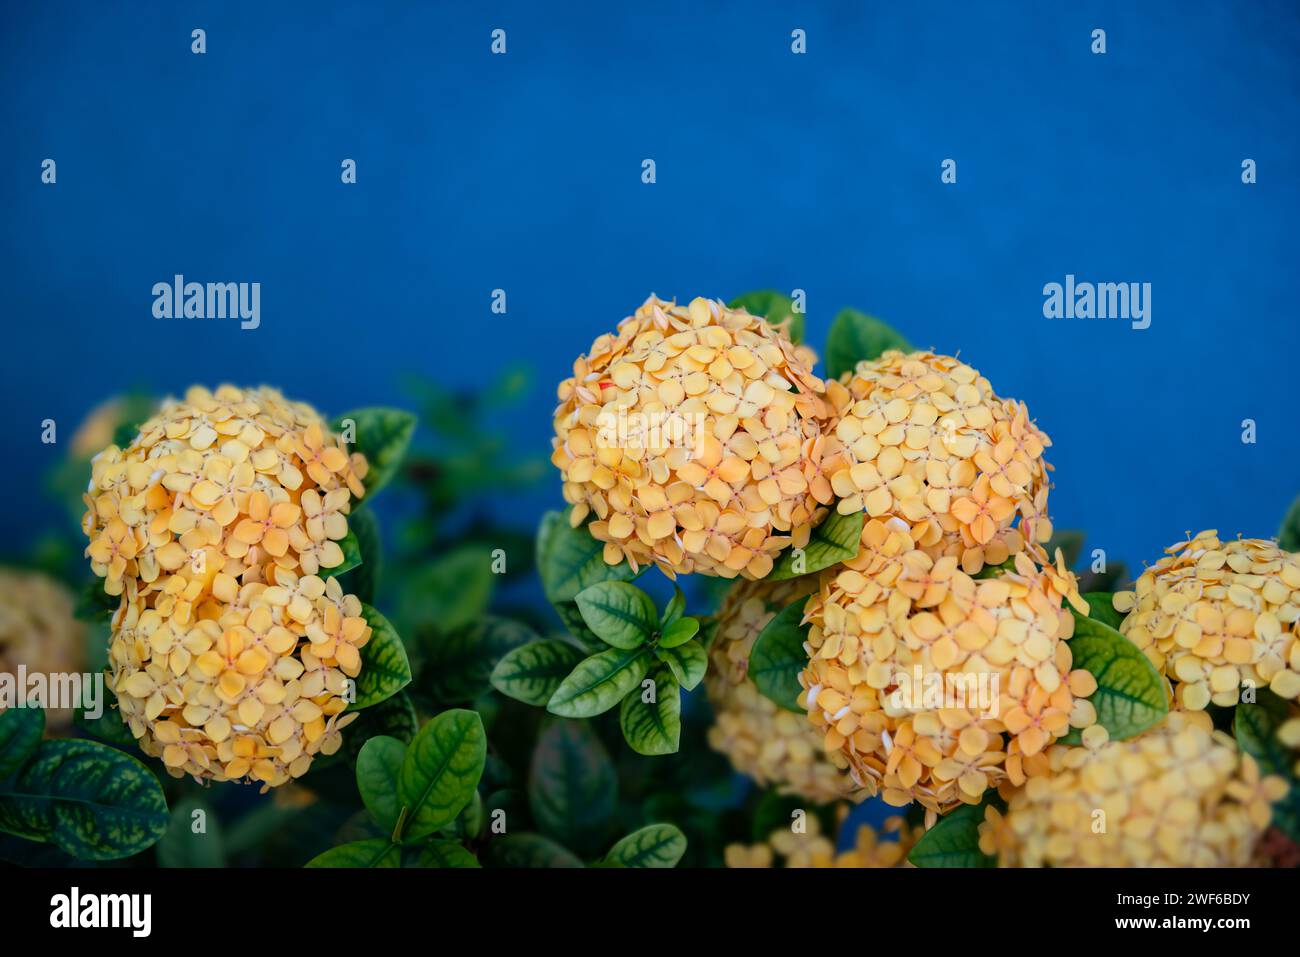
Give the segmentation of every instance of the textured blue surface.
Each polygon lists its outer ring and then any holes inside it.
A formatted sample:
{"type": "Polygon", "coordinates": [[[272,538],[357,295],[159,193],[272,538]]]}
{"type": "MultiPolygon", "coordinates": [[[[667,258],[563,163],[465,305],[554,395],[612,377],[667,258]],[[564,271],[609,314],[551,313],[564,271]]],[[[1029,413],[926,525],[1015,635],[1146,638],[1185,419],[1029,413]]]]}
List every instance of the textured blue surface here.
{"type": "MultiPolygon", "coordinates": [[[[1093,543],[1139,567],[1190,527],[1270,535],[1300,485],[1295,412],[1299,282],[1296,269],[1300,17],[1291,3],[717,4],[665,2],[623,12],[605,4],[357,4],[154,3],[7,6],[0,35],[4,287],[9,301],[2,369],[7,466],[0,473],[6,527],[26,536],[56,512],[27,505],[58,449],[39,444],[39,420],[51,416],[69,429],[99,399],[132,384],[177,391],[190,382],[270,382],[327,410],[399,400],[398,373],[418,370],[468,388],[521,358],[535,366],[539,387],[503,425],[522,446],[547,447],[553,386],[579,352],[649,294],[733,296],[756,286],[808,290],[810,340],[820,346],[836,309],[853,304],[895,323],[913,342],[963,354],[1004,394],[1023,398],[1055,442],[1057,525],[1087,527],[1093,543]],[[192,279],[261,282],[262,328],[153,319],[150,287],[180,271],[192,279]],[[1041,287],[1070,273],[1091,280],[1153,283],[1153,326],[1140,333],[1119,322],[1045,320],[1041,287]],[[489,32],[508,29],[508,55],[490,55],[489,32]],[[489,313],[492,288],[508,290],[508,316],[489,313]],[[359,184],[339,183],[342,158],[358,160],[359,184]],[[958,160],[958,185],[939,183],[941,160],[958,160]],[[58,160],[58,185],[40,184],[40,161],[58,160]],[[207,29],[208,53],[190,54],[191,28],[207,29]],[[808,30],[808,54],[789,52],[792,28],[808,30]],[[1089,53],[1092,28],[1107,29],[1107,55],[1089,53]],[[1258,185],[1240,183],[1244,157],[1258,161],[1258,185]],[[1242,419],[1258,420],[1258,444],[1240,442],[1242,419]],[[657,160],[658,183],[639,182],[644,157],[657,160]]],[[[559,494],[555,482],[500,507],[528,522],[559,494]]]]}

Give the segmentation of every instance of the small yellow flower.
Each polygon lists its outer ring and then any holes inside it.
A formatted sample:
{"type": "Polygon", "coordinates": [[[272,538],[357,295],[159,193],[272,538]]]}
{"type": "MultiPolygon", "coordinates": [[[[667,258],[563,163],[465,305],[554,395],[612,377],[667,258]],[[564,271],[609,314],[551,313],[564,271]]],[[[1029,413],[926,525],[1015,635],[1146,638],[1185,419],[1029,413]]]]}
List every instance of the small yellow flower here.
{"type": "Polygon", "coordinates": [[[1115,595],[1115,609],[1127,614],[1120,628],[1175,685],[1177,704],[1187,710],[1202,710],[1212,703],[1226,707],[1238,703],[1242,686],[1267,687],[1283,699],[1300,700],[1300,556],[1282,550],[1271,540],[1246,539],[1224,542],[1211,529],[1166,549],[1166,555],[1138,577],[1134,591],[1115,595]]]}
{"type": "Polygon", "coordinates": [[[748,846],[737,844],[728,846],[724,853],[725,865],[730,868],[755,867],[772,867],[779,858],[784,868],[878,868],[911,867],[905,858],[924,832],[924,828],[909,826],[901,816],[888,817],[880,831],[866,823],[859,826],[853,849],[837,852],[831,840],[821,834],[819,819],[810,815],[803,820],[807,828],[801,833],[787,827],[776,830],[763,842],[748,846]]]}
{"type": "Polygon", "coordinates": [[[766,576],[783,547],[805,544],[833,497],[822,463],[823,424],[829,411],[821,397],[823,382],[812,374],[807,350],[796,349],[782,333],[761,319],[700,297],[683,306],[652,297],[574,363],[573,376],[559,385],[552,460],[564,477],[563,491],[575,525],[591,516],[590,533],[604,543],[607,563],[657,564],[669,575],[692,572],[755,579],[766,576]]]}
{"type": "Polygon", "coordinates": [[[749,657],[757,636],[781,609],[806,596],[817,586],[814,575],[787,581],[741,582],[731,589],[719,610],[715,636],[710,648],[710,665],[705,682],[715,719],[707,734],[710,746],[727,756],[737,771],[747,775],[762,786],[775,786],[781,791],[824,804],[849,794],[843,775],[822,753],[820,738],[803,715],[787,712],[761,694],[747,675],[749,657]]]}
{"type": "Polygon", "coordinates": [[[1130,740],[1109,742],[1096,749],[1056,746],[1049,750],[1050,774],[1030,779],[1025,786],[1010,792],[1005,815],[990,807],[980,828],[983,852],[998,855],[1000,866],[1173,867],[1223,867],[1248,865],[1269,822],[1270,804],[1286,794],[1286,783],[1279,777],[1261,778],[1255,760],[1240,751],[1231,737],[1215,730],[1205,713],[1174,711],[1159,726],[1130,740]]]}
{"type": "MultiPolygon", "coordinates": [[[[85,627],[75,618],[73,598],[62,585],[43,574],[0,568],[0,672],[17,676],[19,666],[24,666],[28,674],[56,675],[81,674],[85,669],[85,627]]],[[[46,708],[46,726],[53,731],[63,731],[71,725],[73,708],[46,708]]]]}
{"type": "Polygon", "coordinates": [[[116,694],[122,715],[146,753],[160,758],[171,774],[219,781],[246,780],[276,787],[304,774],[317,754],[333,754],[352,715],[345,715],[349,680],[361,673],[360,653],[371,634],[356,596],[344,595],[337,579],[319,577],[344,559],[335,538],[344,538],[351,499],[364,493],[365,458],[348,452],[308,405],[290,402],[273,389],[244,390],[224,385],[214,393],[194,387],[182,401],[168,399],[125,450],[112,446],[95,457],[83,526],[90,541],[86,552],[107,593],[123,596],[112,621],[108,684],[116,694]]]}

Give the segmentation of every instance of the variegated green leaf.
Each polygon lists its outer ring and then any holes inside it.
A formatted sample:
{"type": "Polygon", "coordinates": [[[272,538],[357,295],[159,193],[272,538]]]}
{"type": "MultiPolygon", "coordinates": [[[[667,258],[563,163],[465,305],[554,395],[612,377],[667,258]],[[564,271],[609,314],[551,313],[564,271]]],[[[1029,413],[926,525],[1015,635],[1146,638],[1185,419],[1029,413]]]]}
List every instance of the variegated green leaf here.
{"type": "Polygon", "coordinates": [[[644,678],[653,657],[647,648],[625,649],[611,648],[581,661],[555,691],[548,704],[548,710],[560,716],[578,718],[591,717],[611,709],[644,678]]]}
{"type": "Polygon", "coordinates": [[[670,668],[660,662],[650,673],[647,679],[653,681],[654,700],[646,701],[647,694],[644,680],[641,687],[632,691],[622,701],[620,708],[620,726],[626,741],[638,753],[649,756],[676,753],[679,747],[681,728],[681,707],[679,683],[670,668]]]}
{"type": "Polygon", "coordinates": [[[566,677],[585,656],[582,650],[566,641],[549,639],[531,642],[509,652],[498,662],[491,675],[492,686],[507,696],[531,705],[545,706],[566,677]]]}
{"type": "Polygon", "coordinates": [[[362,603],[362,614],[373,633],[361,650],[362,668],[356,680],[356,700],[348,710],[358,710],[372,706],[396,694],[409,684],[412,677],[410,663],[401,639],[386,618],[374,608],[362,603]]]}
{"type": "Polygon", "coordinates": [[[416,417],[409,412],[391,408],[369,407],[352,411],[338,417],[332,426],[335,431],[346,435],[349,422],[353,425],[352,433],[355,440],[351,447],[365,456],[369,467],[363,482],[368,497],[376,493],[397,474],[416,428],[416,417]]]}
{"type": "Polygon", "coordinates": [[[399,868],[401,864],[401,848],[387,839],[376,838],[353,842],[335,847],[319,855],[304,866],[310,868],[399,868]]]}
{"type": "Polygon", "coordinates": [[[602,862],[606,865],[639,868],[674,868],[685,853],[687,846],[686,836],[674,824],[658,823],[646,826],[624,837],[613,846],[602,862]]]}
{"type": "Polygon", "coordinates": [[[457,709],[440,713],[421,729],[407,749],[398,779],[398,798],[407,809],[404,839],[415,840],[435,832],[451,823],[472,799],[483,771],[486,758],[486,737],[479,714],[471,711],[457,709]]]}
{"type": "Polygon", "coordinates": [[[688,691],[694,690],[707,672],[708,658],[703,646],[697,641],[692,640],[672,648],[661,646],[655,650],[656,656],[670,667],[678,682],[688,691]]]}
{"type": "Polygon", "coordinates": [[[773,617],[760,633],[752,647],[747,674],[762,694],[783,708],[798,713],[804,712],[797,700],[802,690],[798,677],[808,663],[808,655],[803,646],[806,639],[807,627],[800,624],[806,599],[797,600],[773,617]]]}
{"type": "Polygon", "coordinates": [[[646,643],[654,634],[658,625],[658,617],[653,600],[644,591],[627,582],[605,581],[586,588],[574,598],[585,623],[602,640],[615,648],[632,649],[646,643]]]}
{"type": "Polygon", "coordinates": [[[865,513],[859,511],[844,515],[834,511],[812,531],[808,544],[802,549],[791,547],[781,553],[772,571],[765,580],[787,580],[816,572],[856,557],[864,523],[865,513]]]}
{"type": "Polygon", "coordinates": [[[481,867],[477,858],[468,850],[460,844],[449,840],[433,840],[420,849],[417,866],[425,868],[454,868],[469,869],[481,867]]]}
{"type": "Polygon", "coordinates": [[[369,739],[362,747],[358,755],[356,767],[356,778],[358,790],[363,803],[378,826],[387,834],[392,834],[398,820],[402,806],[398,794],[398,781],[407,748],[403,742],[391,737],[380,735],[369,739]]]}
{"type": "Polygon", "coordinates": [[[0,712],[0,781],[14,773],[34,754],[41,740],[44,729],[44,711],[39,708],[18,708],[12,707],[0,712]]]}
{"type": "Polygon", "coordinates": [[[545,834],[581,852],[591,853],[603,846],[615,807],[617,792],[617,778],[609,755],[589,724],[577,721],[553,721],[541,732],[534,751],[528,785],[529,801],[534,820],[545,834]]]}

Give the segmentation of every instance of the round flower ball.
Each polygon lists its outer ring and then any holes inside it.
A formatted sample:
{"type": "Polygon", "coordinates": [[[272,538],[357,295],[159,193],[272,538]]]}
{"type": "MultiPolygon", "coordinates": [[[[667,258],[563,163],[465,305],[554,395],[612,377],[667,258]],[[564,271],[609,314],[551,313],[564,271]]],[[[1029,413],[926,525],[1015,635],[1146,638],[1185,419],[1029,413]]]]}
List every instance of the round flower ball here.
{"type": "Polygon", "coordinates": [[[775,555],[790,544],[802,546],[834,497],[822,466],[826,406],[821,396],[823,382],[812,374],[809,356],[763,319],[701,297],[684,306],[650,297],[612,333],[600,336],[559,386],[552,461],[560,470],[575,527],[591,516],[590,533],[603,543],[606,563],[657,564],[668,576],[696,572],[723,577],[763,578],[772,568],[775,555]]]}
{"type": "Polygon", "coordinates": [[[85,552],[108,594],[122,597],[111,624],[108,684],[116,694],[122,716],[146,753],[161,758],[172,775],[277,786],[306,773],[315,755],[333,753],[341,744],[340,730],[356,716],[346,714],[350,681],[361,672],[360,650],[372,635],[357,598],[346,594],[327,570],[341,563],[351,501],[364,495],[365,457],[351,454],[309,405],[288,401],[274,389],[221,387],[215,392],[193,387],[182,400],[168,399],[124,450],[112,445],[94,458],[83,527],[91,542],[85,552]]]}
{"type": "Polygon", "coordinates": [[[836,417],[834,434],[843,451],[829,477],[842,515],[861,510],[876,519],[897,518],[907,523],[914,545],[934,557],[955,556],[970,575],[1022,551],[1026,542],[1047,542],[1052,530],[1046,514],[1050,467],[1042,457],[1051,440],[1031,420],[1024,403],[997,397],[988,381],[973,368],[952,357],[925,352],[904,353],[890,349],[875,360],[861,361],[853,373],[827,385],[826,395],[836,417]]]}
{"type": "Polygon", "coordinates": [[[719,610],[705,683],[715,719],[708,732],[709,746],[727,756],[734,768],[765,787],[769,786],[823,804],[848,796],[849,789],[843,773],[823,754],[820,737],[804,715],[785,710],[759,692],[747,675],[750,655],[756,638],[773,618],[788,605],[806,597],[817,587],[814,575],[785,581],[741,582],[731,589],[719,610]]]}
{"type": "Polygon", "coordinates": [[[1212,703],[1226,707],[1237,703],[1244,683],[1268,688],[1284,699],[1300,699],[1300,555],[1284,551],[1272,540],[1246,539],[1224,542],[1211,529],[1166,549],[1166,555],[1137,578],[1134,591],[1117,593],[1114,600],[1116,610],[1127,613],[1120,629],[1175,685],[1176,703],[1187,710],[1202,710],[1212,703]]]}
{"type": "Polygon", "coordinates": [[[977,803],[987,789],[1008,780],[1016,785],[1045,770],[1045,748],[1072,728],[1093,726],[1096,712],[1085,698],[1097,689],[1093,675],[1073,667],[1069,642],[1075,623],[1063,600],[1086,613],[1075,579],[1058,554],[1055,568],[1039,550],[1016,555],[1013,570],[977,580],[963,572],[955,555],[934,558],[914,545],[908,524],[897,517],[865,523],[858,557],[823,574],[819,590],[807,604],[809,664],[800,675],[803,702],[833,761],[846,770],[855,787],[899,807],[916,800],[933,813],[943,813],[961,803],[977,803]]]}
{"type": "Polygon", "coordinates": [[[1205,713],[1172,712],[1159,726],[1129,740],[1107,742],[1097,749],[1057,747],[1050,749],[1051,774],[1033,778],[1009,796],[1005,815],[990,807],[980,828],[980,849],[998,856],[1000,866],[1105,867],[1237,867],[1249,865],[1271,817],[1270,803],[1286,794],[1286,783],[1279,777],[1262,778],[1255,760],[1239,750],[1231,737],[1215,730],[1205,713]]]}
{"type": "MultiPolygon", "coordinates": [[[[66,588],[44,574],[13,569],[0,569],[0,671],[17,677],[21,665],[28,675],[40,674],[48,676],[84,673],[85,668],[85,627],[75,616],[74,600],[66,588]]],[[[73,708],[46,708],[46,725],[50,730],[59,731],[71,726],[73,708]]]]}

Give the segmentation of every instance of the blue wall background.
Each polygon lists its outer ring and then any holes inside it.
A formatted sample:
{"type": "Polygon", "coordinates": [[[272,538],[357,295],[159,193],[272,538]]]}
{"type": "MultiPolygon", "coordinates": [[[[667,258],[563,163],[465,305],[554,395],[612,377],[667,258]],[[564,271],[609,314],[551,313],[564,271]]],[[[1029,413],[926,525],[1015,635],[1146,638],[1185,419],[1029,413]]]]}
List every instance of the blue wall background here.
{"type": "MultiPolygon", "coordinates": [[[[960,352],[1005,394],[1023,398],[1055,442],[1057,525],[1087,527],[1092,543],[1138,567],[1190,528],[1269,536],[1300,487],[1296,429],[1298,140],[1300,13],[1284,3],[661,3],[623,10],[607,4],[55,3],[7,6],[1,36],[0,276],[8,303],[2,364],[6,466],[0,473],[5,528],[24,539],[59,513],[37,499],[40,474],[62,451],[39,443],[39,421],[52,416],[68,431],[101,398],[135,384],[170,392],[194,382],[270,382],[327,410],[402,400],[398,374],[416,370],[469,389],[523,359],[538,373],[531,400],[500,422],[522,449],[547,449],[554,387],[577,354],[648,295],[730,297],[758,286],[808,290],[809,339],[820,346],[836,310],[850,304],[884,317],[917,343],[960,352]],[[261,282],[262,328],[153,319],[151,286],[179,272],[194,280],[261,282]],[[1119,322],[1044,320],[1042,286],[1072,273],[1090,280],[1153,283],[1153,326],[1140,333],[1119,322]],[[508,30],[508,55],[490,55],[489,32],[508,30]],[[508,316],[490,314],[492,288],[508,290],[508,316]],[[342,158],[358,160],[358,185],[339,183],[342,158]],[[958,185],[940,185],[941,160],[958,160],[958,185]],[[58,185],[40,184],[40,161],[58,160],[58,185]],[[790,54],[792,28],[808,30],[808,54],[790,54]],[[1089,52],[1092,28],[1107,29],[1107,55],[1089,52]],[[1244,157],[1258,161],[1258,185],[1240,183],[1244,157]],[[642,158],[657,160],[658,184],[640,183],[642,158]],[[192,28],[207,29],[208,53],[190,53],[192,28]],[[1241,419],[1258,421],[1258,444],[1241,443],[1241,419]]],[[[534,494],[500,502],[502,513],[527,523],[559,498],[554,478],[534,494]]]]}

